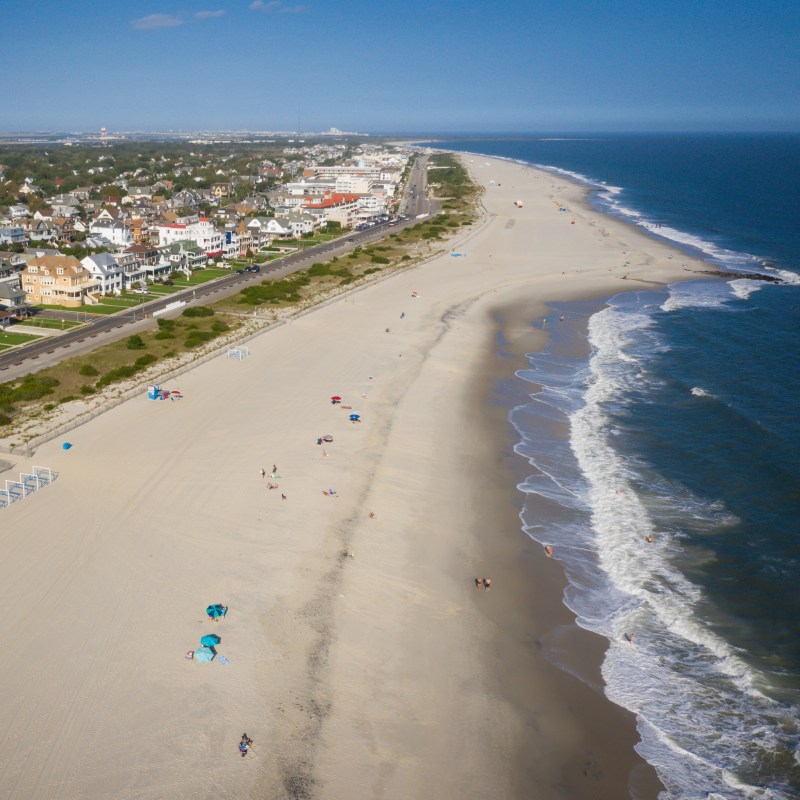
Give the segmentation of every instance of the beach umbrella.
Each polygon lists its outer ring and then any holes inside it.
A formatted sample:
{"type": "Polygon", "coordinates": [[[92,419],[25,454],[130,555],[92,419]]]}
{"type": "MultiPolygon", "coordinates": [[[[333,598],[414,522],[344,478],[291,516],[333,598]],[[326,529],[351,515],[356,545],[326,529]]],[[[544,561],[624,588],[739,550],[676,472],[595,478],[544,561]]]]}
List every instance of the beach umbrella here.
{"type": "Polygon", "coordinates": [[[327,443],[333,442],[333,437],[330,435],[326,435],[322,437],[322,440],[327,443]]]}
{"type": "Polygon", "coordinates": [[[210,617],[214,618],[225,617],[225,607],[221,604],[211,604],[206,609],[206,614],[210,617]]]}
{"type": "Polygon", "coordinates": [[[340,401],[343,399],[339,396],[332,396],[330,399],[333,401],[340,401]]]}
{"type": "Polygon", "coordinates": [[[348,417],[351,421],[355,421],[360,419],[360,415],[358,414],[352,414],[348,417]]]}
{"type": "Polygon", "coordinates": [[[194,660],[203,663],[211,662],[214,658],[216,654],[212,648],[205,646],[197,649],[194,654],[194,660]]]}
{"type": "Polygon", "coordinates": [[[215,634],[209,634],[202,637],[201,636],[200,643],[202,646],[213,647],[218,644],[219,644],[221,640],[219,636],[215,634]]]}

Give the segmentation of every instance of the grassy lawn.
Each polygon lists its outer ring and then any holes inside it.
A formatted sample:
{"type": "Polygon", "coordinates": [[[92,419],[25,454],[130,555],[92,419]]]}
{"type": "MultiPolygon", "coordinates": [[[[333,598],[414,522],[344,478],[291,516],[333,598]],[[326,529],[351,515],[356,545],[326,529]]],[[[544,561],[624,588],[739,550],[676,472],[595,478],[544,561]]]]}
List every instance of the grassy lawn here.
{"type": "MultiPolygon", "coordinates": [[[[231,274],[231,269],[207,268],[192,273],[191,277],[188,280],[184,277],[173,276],[174,285],[184,288],[198,285],[220,277],[226,276],[231,274]]],[[[162,287],[166,289],[171,287],[162,287]]]]}
{"type": "Polygon", "coordinates": [[[15,345],[24,344],[28,342],[36,340],[38,337],[33,335],[18,333],[0,333],[0,344],[12,346],[15,345]]]}
{"type": "Polygon", "coordinates": [[[82,323],[70,320],[57,320],[40,317],[38,317],[33,320],[19,322],[15,327],[20,326],[25,326],[29,327],[64,330],[82,325],[82,323]]]}

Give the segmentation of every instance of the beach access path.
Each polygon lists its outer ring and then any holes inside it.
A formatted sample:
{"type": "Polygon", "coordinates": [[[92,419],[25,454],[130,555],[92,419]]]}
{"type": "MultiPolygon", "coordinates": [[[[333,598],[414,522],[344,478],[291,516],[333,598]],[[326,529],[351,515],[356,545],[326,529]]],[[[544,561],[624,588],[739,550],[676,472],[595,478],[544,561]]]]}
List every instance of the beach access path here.
{"type": "MultiPolygon", "coordinates": [[[[528,551],[530,543],[513,527],[516,510],[506,465],[511,441],[491,412],[490,388],[498,370],[495,308],[525,302],[533,321],[549,301],[603,295],[687,276],[665,245],[587,207],[583,190],[559,177],[498,160],[464,157],[475,178],[486,185],[484,222],[454,241],[450,252],[252,339],[248,360],[214,359],[181,377],[181,403],[149,402],[145,393],[71,432],[69,452],[57,440],[40,447],[34,462],[58,470],[58,481],[0,513],[0,601],[6,612],[6,655],[0,689],[0,783],[6,798],[274,798],[621,797],[636,761],[632,717],[614,713],[600,696],[588,711],[584,684],[551,668],[537,652],[536,638],[553,623],[514,597],[522,583],[511,541],[528,551]],[[229,664],[188,662],[183,655],[213,631],[229,664]],[[226,620],[211,624],[203,610],[216,601],[230,607],[226,620]],[[268,490],[259,471],[277,465],[279,490],[268,490]],[[255,741],[246,759],[236,749],[243,730],[255,741]],[[475,575],[492,576],[492,592],[475,591],[475,575]],[[355,424],[331,396],[339,395],[363,421],[355,424]],[[493,520],[503,520],[505,545],[494,544],[493,520]],[[334,441],[323,448],[316,440],[327,433],[334,441]]],[[[534,348],[544,337],[520,320],[502,330],[506,341],[534,348]]],[[[542,609],[561,608],[551,576],[542,609]]],[[[537,556],[539,568],[556,574],[558,562],[537,556]]],[[[507,358],[508,377],[523,364],[507,358]]]]}

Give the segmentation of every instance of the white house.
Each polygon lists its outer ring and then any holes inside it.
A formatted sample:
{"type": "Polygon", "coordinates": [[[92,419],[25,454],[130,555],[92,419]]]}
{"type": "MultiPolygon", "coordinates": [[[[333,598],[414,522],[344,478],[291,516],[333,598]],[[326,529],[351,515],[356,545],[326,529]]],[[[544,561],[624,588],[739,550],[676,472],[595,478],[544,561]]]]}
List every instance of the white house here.
{"type": "Polygon", "coordinates": [[[131,244],[133,240],[130,227],[125,222],[103,218],[94,220],[89,227],[90,234],[93,236],[102,236],[111,241],[114,245],[121,246],[126,246],[131,244]]]}
{"type": "Polygon", "coordinates": [[[216,230],[213,224],[206,218],[200,218],[199,221],[190,224],[180,223],[158,226],[159,246],[165,246],[181,240],[192,240],[211,258],[222,255],[226,244],[224,234],[216,230]]]}
{"type": "Polygon", "coordinates": [[[124,287],[124,271],[113,255],[106,253],[99,253],[87,256],[80,261],[83,267],[89,271],[98,284],[100,293],[104,295],[112,293],[119,293],[124,287]]]}

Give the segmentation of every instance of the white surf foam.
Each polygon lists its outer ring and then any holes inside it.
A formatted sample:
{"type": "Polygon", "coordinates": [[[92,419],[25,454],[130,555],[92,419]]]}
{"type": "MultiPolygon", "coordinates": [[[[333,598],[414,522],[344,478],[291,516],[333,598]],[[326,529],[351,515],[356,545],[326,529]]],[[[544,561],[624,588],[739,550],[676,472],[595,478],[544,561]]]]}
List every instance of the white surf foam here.
{"type": "MultiPolygon", "coordinates": [[[[588,367],[572,380],[562,364],[532,355],[534,368],[522,376],[542,386],[547,409],[561,409],[570,424],[570,453],[553,452],[553,444],[524,434],[526,418],[519,415],[515,423],[524,440],[516,449],[537,467],[537,474],[521,484],[520,489],[561,505],[567,520],[543,530],[537,520],[524,526],[531,538],[554,545],[555,556],[564,562],[570,582],[564,601],[576,614],[580,625],[608,637],[610,645],[603,667],[608,697],[636,713],[642,738],[639,751],[658,771],[670,800],[702,800],[711,789],[731,800],[762,798],[788,800],[789,795],[748,785],[735,777],[743,764],[763,758],[766,752],[784,750],[800,727],[796,712],[778,705],[761,691],[763,680],[723,638],[701,621],[708,599],[673,563],[674,554],[683,550],[683,530],[718,532],[737,520],[720,504],[696,496],[685,487],[669,483],[613,447],[616,429],[612,413],[623,414],[630,397],[647,389],[646,354],[661,347],[652,315],[657,310],[612,305],[590,318],[589,333],[593,350],[588,367]],[[651,545],[643,540],[657,516],[664,525],[651,545]],[[624,635],[635,631],[635,645],[624,640],[624,635]],[[547,366],[557,366],[552,377],[547,366]]],[[[698,302],[684,304],[722,307],[724,292],[717,289],[698,302]]],[[[701,387],[692,388],[693,396],[710,396],[701,387]]]]}

